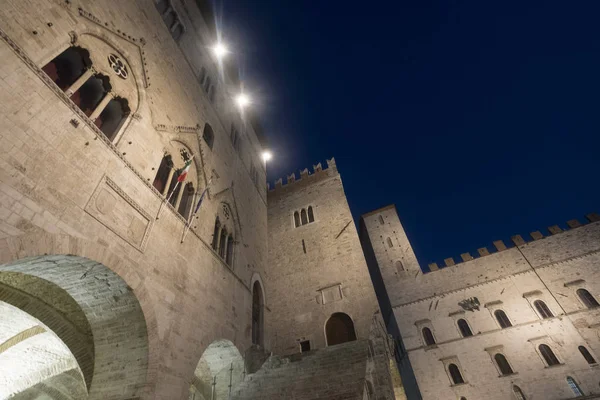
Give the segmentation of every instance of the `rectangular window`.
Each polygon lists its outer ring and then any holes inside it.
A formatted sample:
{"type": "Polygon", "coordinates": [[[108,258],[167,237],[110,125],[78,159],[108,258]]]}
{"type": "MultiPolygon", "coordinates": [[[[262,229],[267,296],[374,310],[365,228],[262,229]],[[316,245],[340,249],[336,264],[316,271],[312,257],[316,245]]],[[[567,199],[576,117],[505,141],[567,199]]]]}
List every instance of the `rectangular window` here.
{"type": "Polygon", "coordinates": [[[305,340],[300,342],[301,352],[307,352],[311,350],[310,342],[309,340],[305,340]]]}

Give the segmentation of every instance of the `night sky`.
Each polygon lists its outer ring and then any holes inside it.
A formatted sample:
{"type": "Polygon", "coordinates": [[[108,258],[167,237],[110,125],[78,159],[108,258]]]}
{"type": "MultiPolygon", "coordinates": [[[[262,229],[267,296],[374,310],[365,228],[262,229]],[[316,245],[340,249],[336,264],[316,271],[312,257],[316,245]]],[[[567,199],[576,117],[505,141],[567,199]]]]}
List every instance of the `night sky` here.
{"type": "Polygon", "coordinates": [[[394,203],[422,266],[467,252],[476,253],[476,249],[515,234],[524,234],[556,224],[566,228],[565,221],[600,211],[600,142],[598,131],[600,108],[600,1],[433,2],[422,0],[378,2],[352,1],[223,0],[217,7],[224,36],[240,62],[246,90],[252,93],[275,157],[268,167],[269,182],[334,156],[343,179],[345,190],[355,219],[376,208],[394,203]]]}

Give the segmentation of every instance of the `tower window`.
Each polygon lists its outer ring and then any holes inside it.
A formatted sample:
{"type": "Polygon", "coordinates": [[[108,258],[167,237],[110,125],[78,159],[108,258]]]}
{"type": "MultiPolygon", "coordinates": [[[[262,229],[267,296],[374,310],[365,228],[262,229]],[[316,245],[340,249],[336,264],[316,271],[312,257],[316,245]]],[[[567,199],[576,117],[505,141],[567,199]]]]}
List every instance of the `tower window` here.
{"type": "Polygon", "coordinates": [[[549,346],[545,344],[540,344],[539,347],[540,354],[541,354],[545,361],[548,366],[559,365],[560,363],[559,361],[549,346]]]}
{"type": "Polygon", "coordinates": [[[572,377],[568,376],[566,379],[569,386],[575,395],[576,396],[584,396],[584,393],[572,377]]]}
{"type": "Polygon", "coordinates": [[[380,215],[378,219],[379,219],[379,221],[380,225],[384,225],[384,220],[382,216],[380,215]]]}
{"type": "Polygon", "coordinates": [[[473,336],[473,334],[468,324],[465,319],[459,319],[457,322],[460,331],[462,336],[465,337],[473,336]]]}
{"type": "Polygon", "coordinates": [[[494,359],[502,375],[509,375],[514,373],[511,367],[506,358],[503,354],[499,353],[498,353],[494,355],[494,359]]]}
{"type": "Polygon", "coordinates": [[[312,206],[309,206],[308,209],[308,221],[309,223],[314,222],[314,217],[313,210],[312,206]]]}
{"type": "Polygon", "coordinates": [[[582,346],[579,346],[578,348],[580,352],[585,359],[588,363],[589,364],[596,364],[596,361],[589,351],[588,351],[586,347],[582,346]]]}
{"type": "Polygon", "coordinates": [[[430,329],[431,328],[425,327],[422,330],[422,334],[425,345],[428,346],[434,345],[436,343],[433,335],[430,329]]]}
{"type": "Polygon", "coordinates": [[[301,215],[301,219],[302,225],[308,224],[307,213],[305,209],[302,209],[300,215],[301,215]]]}
{"type": "Polygon", "coordinates": [[[590,292],[588,290],[581,288],[576,291],[577,294],[583,303],[586,307],[591,309],[592,308],[599,307],[600,305],[590,292]]]}
{"type": "Polygon", "coordinates": [[[396,261],[395,265],[396,267],[397,273],[400,274],[405,271],[403,264],[401,261],[396,261]]]}
{"type": "Polygon", "coordinates": [[[388,247],[391,248],[393,247],[393,244],[391,238],[388,237],[387,240],[388,247]]]}
{"type": "Polygon", "coordinates": [[[503,329],[512,326],[512,324],[503,310],[495,310],[494,314],[499,324],[503,329]]]}
{"type": "Polygon", "coordinates": [[[545,303],[541,300],[537,300],[533,303],[540,316],[544,319],[550,318],[554,316],[545,303]]]}
{"type": "Polygon", "coordinates": [[[294,212],[294,221],[295,227],[299,227],[299,226],[314,222],[314,215],[313,208],[314,207],[310,206],[309,207],[305,209],[301,209],[299,212],[297,211],[294,212]]]}
{"type": "Polygon", "coordinates": [[[212,128],[207,122],[204,127],[203,134],[203,138],[206,143],[211,150],[212,150],[214,141],[214,133],[212,128]]]}
{"type": "Polygon", "coordinates": [[[465,383],[461,373],[457,365],[452,363],[448,365],[448,371],[451,377],[453,384],[461,384],[465,383]]]}

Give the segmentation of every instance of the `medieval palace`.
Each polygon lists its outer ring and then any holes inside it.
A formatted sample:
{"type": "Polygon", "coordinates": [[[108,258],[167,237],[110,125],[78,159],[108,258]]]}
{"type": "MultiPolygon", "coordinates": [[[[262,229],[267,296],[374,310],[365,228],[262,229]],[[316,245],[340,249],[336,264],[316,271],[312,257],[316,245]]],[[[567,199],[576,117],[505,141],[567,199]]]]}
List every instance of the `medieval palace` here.
{"type": "Polygon", "coordinates": [[[265,152],[269,148],[252,107],[244,107],[243,88],[234,56],[219,58],[214,14],[209,0],[0,0],[0,399],[187,400],[247,399],[466,400],[484,399],[551,400],[600,397],[600,218],[597,214],[531,234],[531,241],[515,235],[511,244],[495,241],[495,251],[482,247],[476,257],[465,252],[460,263],[448,258],[443,269],[432,263],[425,274],[419,265],[393,204],[353,219],[334,158],[267,186],[265,152]]]}

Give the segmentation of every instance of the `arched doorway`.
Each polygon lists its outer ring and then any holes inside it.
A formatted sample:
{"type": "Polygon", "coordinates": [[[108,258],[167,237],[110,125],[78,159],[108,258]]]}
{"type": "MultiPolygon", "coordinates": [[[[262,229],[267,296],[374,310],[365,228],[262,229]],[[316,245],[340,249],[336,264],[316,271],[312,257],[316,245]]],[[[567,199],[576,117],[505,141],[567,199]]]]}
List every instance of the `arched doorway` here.
{"type": "Polygon", "coordinates": [[[263,314],[264,306],[264,301],[262,293],[262,288],[258,280],[253,283],[252,306],[252,343],[256,345],[263,346],[263,326],[264,318],[263,314]]]}
{"type": "Polygon", "coordinates": [[[217,400],[228,399],[230,394],[244,380],[244,361],[238,349],[231,341],[224,339],[219,339],[210,344],[205,350],[200,359],[195,370],[191,385],[188,400],[217,400]]]}
{"type": "MultiPolygon", "coordinates": [[[[118,275],[102,264],[82,257],[65,255],[52,255],[23,259],[0,266],[0,301],[21,311],[33,321],[40,321],[30,330],[24,330],[25,334],[19,333],[21,341],[15,348],[26,346],[41,348],[51,345],[54,333],[58,342],[63,343],[66,350],[61,352],[62,356],[57,358],[49,354],[41,362],[48,365],[46,375],[27,370],[27,385],[23,386],[23,380],[13,379],[8,384],[17,397],[24,393],[36,393],[39,387],[51,387],[65,381],[71,382],[80,375],[87,392],[86,396],[68,391],[66,398],[112,399],[117,400],[138,397],[145,386],[148,362],[148,337],[145,319],[138,301],[130,287],[118,275]]],[[[0,371],[29,367],[36,363],[35,354],[29,353],[17,359],[20,363],[4,364],[4,360],[0,357],[0,371]]],[[[0,327],[0,344],[12,338],[10,328],[19,323],[20,319],[14,312],[0,327]]],[[[61,346],[52,345],[55,350],[61,346]]],[[[78,390],[79,386],[75,385],[73,390],[78,390]]]]}
{"type": "Polygon", "coordinates": [[[329,319],[326,324],[325,331],[326,329],[326,341],[328,346],[330,346],[356,340],[356,335],[352,319],[346,313],[334,313],[329,319]]]}

